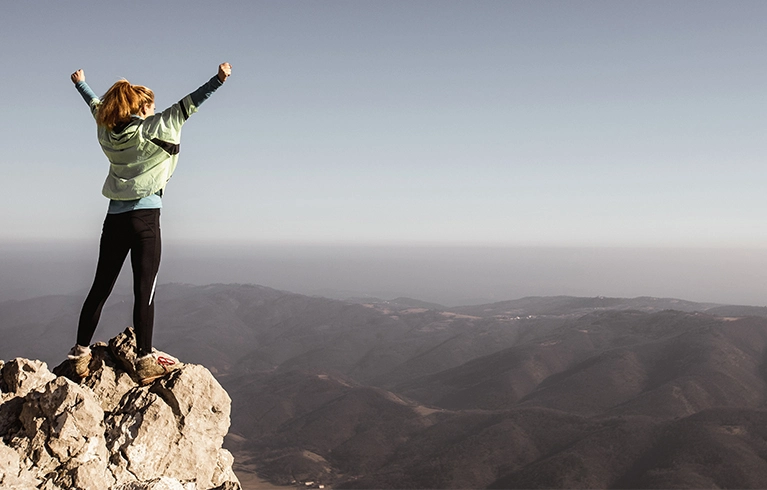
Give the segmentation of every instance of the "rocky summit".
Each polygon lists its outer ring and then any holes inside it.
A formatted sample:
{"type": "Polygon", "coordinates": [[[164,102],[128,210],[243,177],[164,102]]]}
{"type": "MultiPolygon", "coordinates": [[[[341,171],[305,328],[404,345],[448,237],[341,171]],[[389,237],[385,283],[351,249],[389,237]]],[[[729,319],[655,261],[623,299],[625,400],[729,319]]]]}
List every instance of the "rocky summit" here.
{"type": "Polygon", "coordinates": [[[82,381],[72,375],[67,360],[50,372],[44,362],[22,358],[0,363],[0,488],[56,490],[72,489],[153,490],[239,490],[240,485],[232,469],[233,456],[221,446],[229,428],[231,401],[227,393],[203,365],[186,364],[148,386],[141,387],[136,383],[131,363],[135,342],[132,330],[127,329],[107,344],[102,343],[92,346],[91,374],[82,381]]]}

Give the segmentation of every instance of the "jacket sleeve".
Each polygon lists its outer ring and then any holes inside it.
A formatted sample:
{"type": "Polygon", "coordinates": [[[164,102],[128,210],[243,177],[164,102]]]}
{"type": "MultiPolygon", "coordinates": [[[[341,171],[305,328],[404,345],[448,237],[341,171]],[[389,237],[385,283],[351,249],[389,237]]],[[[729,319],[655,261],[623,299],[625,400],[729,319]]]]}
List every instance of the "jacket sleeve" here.
{"type": "Polygon", "coordinates": [[[145,130],[147,135],[151,138],[158,138],[164,141],[176,144],[180,142],[180,136],[181,128],[188,118],[197,111],[199,106],[223,84],[216,75],[199,88],[168,108],[159,113],[145,119],[145,130]]]}
{"type": "Polygon", "coordinates": [[[188,95],[180,101],[174,104],[160,113],[147,117],[142,124],[145,137],[151,140],[156,138],[166,142],[176,144],[180,143],[181,128],[188,118],[197,111],[197,107],[193,103],[190,96],[188,95]]]}
{"type": "Polygon", "coordinates": [[[96,113],[98,107],[100,103],[100,100],[95,94],[85,81],[80,81],[75,84],[76,88],[85,101],[89,106],[94,117],[96,113]]]}
{"type": "Polygon", "coordinates": [[[217,75],[211,78],[211,79],[189,95],[192,99],[192,102],[198,107],[206,100],[220,87],[224,84],[220,81],[217,75]]]}

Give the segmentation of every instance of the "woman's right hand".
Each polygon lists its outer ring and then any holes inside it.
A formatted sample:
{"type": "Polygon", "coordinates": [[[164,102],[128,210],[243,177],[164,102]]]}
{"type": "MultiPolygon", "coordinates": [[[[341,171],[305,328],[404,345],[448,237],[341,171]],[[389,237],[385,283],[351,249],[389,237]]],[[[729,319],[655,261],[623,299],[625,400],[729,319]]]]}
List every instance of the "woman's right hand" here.
{"type": "Polygon", "coordinates": [[[231,65],[226,62],[219,65],[218,70],[218,77],[221,82],[225,82],[227,78],[231,75],[231,65]]]}
{"type": "Polygon", "coordinates": [[[71,75],[71,79],[73,83],[77,83],[81,81],[85,81],[85,77],[84,72],[81,68],[71,75]]]}

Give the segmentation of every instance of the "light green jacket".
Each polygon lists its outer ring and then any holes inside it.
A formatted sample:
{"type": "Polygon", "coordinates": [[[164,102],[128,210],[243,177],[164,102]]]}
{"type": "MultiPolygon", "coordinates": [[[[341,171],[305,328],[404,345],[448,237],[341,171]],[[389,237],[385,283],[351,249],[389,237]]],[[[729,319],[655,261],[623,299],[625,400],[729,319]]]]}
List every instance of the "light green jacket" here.
{"type": "MultiPolygon", "coordinates": [[[[149,196],[163,190],[171,177],[177,165],[182,126],[192,113],[197,112],[197,107],[193,102],[190,94],[175,104],[161,112],[143,119],[136,116],[125,126],[110,130],[98,125],[98,140],[110,163],[110,169],[102,190],[103,195],[112,200],[134,200],[149,196]]],[[[101,103],[98,98],[93,98],[89,104],[94,118],[101,103]]]]}

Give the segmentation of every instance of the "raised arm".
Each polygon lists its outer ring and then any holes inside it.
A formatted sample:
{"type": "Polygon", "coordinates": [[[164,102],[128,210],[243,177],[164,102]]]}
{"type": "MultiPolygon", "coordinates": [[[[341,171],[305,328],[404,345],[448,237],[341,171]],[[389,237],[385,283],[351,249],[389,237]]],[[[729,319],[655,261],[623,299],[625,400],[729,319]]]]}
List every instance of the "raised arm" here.
{"type": "Polygon", "coordinates": [[[218,68],[218,73],[207,82],[190,94],[193,104],[198,107],[211,96],[213,92],[221,86],[231,74],[231,65],[228,63],[222,63],[218,68]]]}
{"type": "Polygon", "coordinates": [[[100,101],[94,92],[90,88],[85,81],[85,75],[83,70],[79,69],[73,73],[70,77],[76,88],[93,112],[96,109],[94,104],[100,101]]]}
{"type": "Polygon", "coordinates": [[[163,111],[145,119],[144,130],[149,137],[157,137],[165,141],[176,143],[179,138],[181,126],[197,111],[199,106],[217,90],[231,74],[231,65],[223,62],[218,68],[218,72],[199,88],[163,111]]]}

